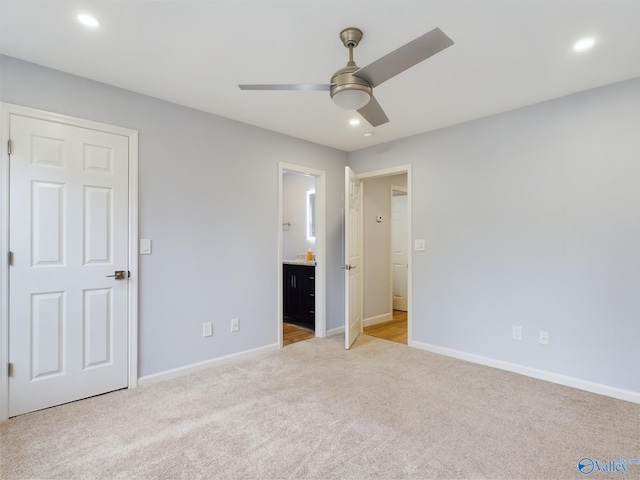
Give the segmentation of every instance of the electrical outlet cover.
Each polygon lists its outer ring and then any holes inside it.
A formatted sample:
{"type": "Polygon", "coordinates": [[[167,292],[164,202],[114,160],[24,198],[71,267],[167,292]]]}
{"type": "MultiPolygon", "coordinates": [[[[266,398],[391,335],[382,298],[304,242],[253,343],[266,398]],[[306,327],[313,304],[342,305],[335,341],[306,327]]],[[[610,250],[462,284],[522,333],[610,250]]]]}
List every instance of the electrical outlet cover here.
{"type": "Polygon", "coordinates": [[[546,331],[540,331],[539,334],[539,343],[544,345],[548,345],[549,343],[549,333],[546,331]]]}
{"type": "Polygon", "coordinates": [[[513,340],[521,341],[522,339],[522,327],[520,326],[513,326],[512,329],[512,336],[513,340]]]}
{"type": "Polygon", "coordinates": [[[213,335],[212,322],[206,322],[204,323],[203,324],[203,336],[206,337],[211,336],[213,335]]]}

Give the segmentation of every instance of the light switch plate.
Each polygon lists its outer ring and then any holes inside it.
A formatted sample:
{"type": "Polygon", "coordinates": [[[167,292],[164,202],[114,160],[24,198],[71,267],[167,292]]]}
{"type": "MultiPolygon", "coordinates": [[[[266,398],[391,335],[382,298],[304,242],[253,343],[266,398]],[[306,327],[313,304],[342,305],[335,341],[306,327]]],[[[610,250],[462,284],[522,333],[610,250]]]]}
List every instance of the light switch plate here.
{"type": "Polygon", "coordinates": [[[415,251],[425,251],[425,240],[423,239],[416,239],[414,243],[414,247],[415,251]]]}
{"type": "Polygon", "coordinates": [[[140,254],[143,255],[147,255],[151,254],[151,240],[149,239],[140,239],[140,254]]]}

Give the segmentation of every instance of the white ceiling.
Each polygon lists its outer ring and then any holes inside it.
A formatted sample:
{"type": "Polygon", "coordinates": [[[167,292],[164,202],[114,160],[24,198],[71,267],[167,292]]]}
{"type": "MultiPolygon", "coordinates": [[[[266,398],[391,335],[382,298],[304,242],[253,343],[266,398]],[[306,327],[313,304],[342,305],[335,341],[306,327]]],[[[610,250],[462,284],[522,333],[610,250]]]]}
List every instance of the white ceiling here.
{"type": "Polygon", "coordinates": [[[338,0],[95,1],[1,0],[0,5],[0,52],[11,56],[335,148],[350,151],[634,77],[640,76],[640,0],[338,0]],[[375,88],[375,95],[391,122],[374,129],[364,121],[357,127],[350,127],[348,120],[359,115],[336,108],[326,92],[240,91],[238,83],[328,83],[333,73],[346,64],[348,54],[337,34],[347,26],[357,26],[365,35],[354,54],[357,65],[364,66],[437,26],[455,41],[453,46],[375,88]],[[88,12],[100,19],[101,27],[90,31],[75,21],[78,12],[88,12]],[[590,34],[597,42],[593,50],[579,54],[572,51],[573,42],[590,34]],[[362,136],[367,130],[376,133],[370,139],[362,136]]]}

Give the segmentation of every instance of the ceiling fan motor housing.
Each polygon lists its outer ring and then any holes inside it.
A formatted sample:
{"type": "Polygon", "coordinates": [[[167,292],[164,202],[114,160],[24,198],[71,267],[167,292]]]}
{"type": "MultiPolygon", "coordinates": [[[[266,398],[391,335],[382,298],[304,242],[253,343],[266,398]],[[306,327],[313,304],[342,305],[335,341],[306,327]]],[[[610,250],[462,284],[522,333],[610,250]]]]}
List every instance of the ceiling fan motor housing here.
{"type": "Polygon", "coordinates": [[[352,74],[360,68],[355,64],[353,65],[349,65],[337,71],[331,79],[331,84],[333,84],[330,90],[331,98],[342,92],[352,90],[364,92],[370,97],[372,94],[372,88],[367,81],[352,74]]]}

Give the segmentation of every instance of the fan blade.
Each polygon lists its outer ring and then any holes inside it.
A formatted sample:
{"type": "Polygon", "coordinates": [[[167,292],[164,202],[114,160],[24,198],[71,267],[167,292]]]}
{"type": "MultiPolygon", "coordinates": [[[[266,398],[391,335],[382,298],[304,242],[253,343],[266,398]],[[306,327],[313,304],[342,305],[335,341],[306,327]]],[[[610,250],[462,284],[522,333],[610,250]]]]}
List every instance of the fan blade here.
{"type": "Polygon", "coordinates": [[[309,91],[329,91],[332,85],[330,84],[274,84],[248,85],[238,85],[241,90],[280,90],[284,91],[288,90],[309,91]]]}
{"type": "Polygon", "coordinates": [[[373,95],[372,94],[370,101],[363,107],[357,111],[362,117],[374,127],[376,127],[385,123],[389,122],[389,120],[385,113],[373,95]]]}
{"type": "Polygon", "coordinates": [[[355,72],[354,75],[359,77],[370,83],[372,87],[377,86],[413,66],[432,56],[450,46],[454,43],[451,39],[438,28],[436,28],[423,35],[355,72]]]}

